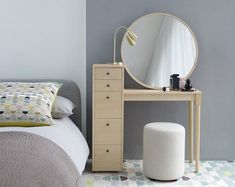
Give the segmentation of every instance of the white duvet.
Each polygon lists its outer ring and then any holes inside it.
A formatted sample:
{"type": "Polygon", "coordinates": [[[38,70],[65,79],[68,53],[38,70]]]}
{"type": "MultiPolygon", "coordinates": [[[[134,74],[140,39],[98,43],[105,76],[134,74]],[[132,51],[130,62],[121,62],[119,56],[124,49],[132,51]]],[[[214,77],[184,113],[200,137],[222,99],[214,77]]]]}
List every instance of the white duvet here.
{"type": "Polygon", "coordinates": [[[56,124],[52,126],[34,127],[2,127],[0,128],[0,132],[7,131],[20,131],[32,133],[42,136],[52,141],[62,148],[64,150],[74,163],[80,175],[81,176],[85,166],[89,153],[89,149],[86,141],[81,132],[72,121],[70,118],[62,118],[64,119],[60,119],[54,120],[56,124]]]}

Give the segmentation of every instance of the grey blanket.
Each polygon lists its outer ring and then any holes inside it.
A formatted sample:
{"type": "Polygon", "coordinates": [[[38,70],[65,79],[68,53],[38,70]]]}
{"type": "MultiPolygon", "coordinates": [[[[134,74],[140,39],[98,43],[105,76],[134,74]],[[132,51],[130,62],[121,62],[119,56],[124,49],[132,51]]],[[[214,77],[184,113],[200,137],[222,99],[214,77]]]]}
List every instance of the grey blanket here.
{"type": "Polygon", "coordinates": [[[45,138],[38,135],[33,134],[24,132],[1,132],[0,135],[0,187],[78,187],[79,174],[75,166],[72,161],[66,153],[57,145],[51,141],[45,138]]]}

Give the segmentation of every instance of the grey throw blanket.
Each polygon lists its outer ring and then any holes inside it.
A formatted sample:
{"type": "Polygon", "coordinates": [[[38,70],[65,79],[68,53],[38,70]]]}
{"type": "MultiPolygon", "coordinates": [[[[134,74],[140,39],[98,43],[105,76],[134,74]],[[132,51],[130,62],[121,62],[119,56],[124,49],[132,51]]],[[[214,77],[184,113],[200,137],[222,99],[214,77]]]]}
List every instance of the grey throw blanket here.
{"type": "Polygon", "coordinates": [[[38,135],[33,134],[24,132],[0,132],[0,187],[78,187],[78,182],[79,174],[75,166],[69,156],[57,145],[53,142],[45,138],[38,135]]]}

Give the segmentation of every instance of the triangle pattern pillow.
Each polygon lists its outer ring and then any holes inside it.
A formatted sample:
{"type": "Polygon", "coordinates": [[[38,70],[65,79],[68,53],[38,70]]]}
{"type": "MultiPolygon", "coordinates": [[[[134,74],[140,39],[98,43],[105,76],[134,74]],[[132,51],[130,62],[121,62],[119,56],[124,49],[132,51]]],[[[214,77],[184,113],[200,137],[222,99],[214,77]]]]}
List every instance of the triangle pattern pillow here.
{"type": "Polygon", "coordinates": [[[51,111],[53,103],[56,97],[58,91],[62,85],[61,83],[51,82],[26,83],[18,82],[1,82],[0,85],[0,127],[7,126],[22,126],[26,127],[35,126],[40,126],[53,125],[54,122],[51,116],[51,111]]]}

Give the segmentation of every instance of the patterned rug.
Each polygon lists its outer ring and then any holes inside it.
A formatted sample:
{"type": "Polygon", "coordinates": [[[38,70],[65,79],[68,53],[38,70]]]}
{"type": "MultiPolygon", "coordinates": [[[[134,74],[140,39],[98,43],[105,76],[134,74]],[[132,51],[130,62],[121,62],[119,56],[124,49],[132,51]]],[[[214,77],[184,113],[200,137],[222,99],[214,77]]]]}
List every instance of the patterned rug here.
{"type": "Polygon", "coordinates": [[[115,172],[111,173],[107,172],[101,172],[93,173],[90,171],[85,171],[80,181],[82,187],[124,187],[128,186],[133,187],[191,187],[226,187],[235,187],[235,161],[201,161],[201,169],[200,173],[194,173],[194,165],[190,163],[185,163],[185,173],[183,177],[179,180],[174,182],[162,182],[151,180],[145,177],[142,172],[142,161],[138,160],[127,160],[124,164],[124,170],[121,172],[115,172]]]}

